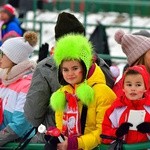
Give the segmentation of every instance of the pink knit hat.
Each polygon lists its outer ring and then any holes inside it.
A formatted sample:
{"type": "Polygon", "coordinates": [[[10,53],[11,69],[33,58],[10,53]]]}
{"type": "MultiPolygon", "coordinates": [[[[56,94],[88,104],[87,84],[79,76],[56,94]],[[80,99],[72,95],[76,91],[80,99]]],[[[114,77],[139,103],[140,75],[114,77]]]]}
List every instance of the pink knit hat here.
{"type": "Polygon", "coordinates": [[[16,10],[13,6],[9,4],[6,4],[2,6],[0,10],[1,12],[5,12],[9,14],[10,15],[15,15],[16,10]]]}
{"type": "Polygon", "coordinates": [[[126,55],[127,56],[128,64],[131,66],[136,60],[150,49],[150,38],[144,36],[129,34],[125,34],[122,30],[118,30],[115,34],[114,39],[115,37],[116,42],[121,45],[123,51],[126,55]]]}

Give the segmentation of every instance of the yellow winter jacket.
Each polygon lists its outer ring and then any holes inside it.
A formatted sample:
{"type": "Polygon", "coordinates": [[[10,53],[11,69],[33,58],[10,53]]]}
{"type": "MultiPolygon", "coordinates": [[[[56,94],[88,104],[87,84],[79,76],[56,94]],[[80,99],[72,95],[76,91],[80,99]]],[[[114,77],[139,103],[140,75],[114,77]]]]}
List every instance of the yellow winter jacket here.
{"type": "MultiPolygon", "coordinates": [[[[116,96],[114,92],[106,85],[105,76],[97,64],[93,74],[92,75],[87,81],[88,85],[90,85],[94,90],[95,95],[94,96],[94,100],[88,107],[85,126],[84,135],[82,135],[79,137],[78,138],[78,149],[90,150],[94,148],[99,144],[101,143],[100,135],[102,131],[102,123],[105,111],[112,103],[116,98],[116,96]]],[[[63,112],[56,112],[55,114],[56,120],[56,124],[57,128],[62,129],[62,122],[63,112]]],[[[64,86],[60,89],[58,90],[66,91],[72,94],[74,89],[69,85],[66,86],[64,86]]],[[[78,101],[78,106],[80,114],[81,114],[83,105],[81,101],[78,101]]]]}

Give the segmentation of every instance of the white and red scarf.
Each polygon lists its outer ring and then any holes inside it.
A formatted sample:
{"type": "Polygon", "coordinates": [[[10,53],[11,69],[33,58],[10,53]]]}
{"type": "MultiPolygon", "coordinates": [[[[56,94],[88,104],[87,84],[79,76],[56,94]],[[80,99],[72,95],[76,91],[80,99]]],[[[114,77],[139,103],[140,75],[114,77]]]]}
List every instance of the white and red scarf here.
{"type": "Polygon", "coordinates": [[[81,132],[81,130],[79,118],[78,102],[78,98],[73,94],[67,93],[66,91],[65,96],[66,94],[66,99],[67,103],[66,108],[63,115],[63,122],[62,133],[67,136],[69,137],[74,136],[79,136],[81,132]]]}

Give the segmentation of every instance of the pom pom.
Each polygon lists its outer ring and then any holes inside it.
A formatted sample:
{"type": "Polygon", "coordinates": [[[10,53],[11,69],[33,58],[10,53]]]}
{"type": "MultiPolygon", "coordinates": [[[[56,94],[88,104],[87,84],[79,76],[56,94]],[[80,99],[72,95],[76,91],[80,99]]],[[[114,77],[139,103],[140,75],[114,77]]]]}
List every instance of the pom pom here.
{"type": "Polygon", "coordinates": [[[28,41],[31,46],[33,47],[37,44],[38,38],[37,33],[36,33],[32,31],[28,31],[26,32],[25,32],[23,36],[24,36],[25,41],[28,41]]]}
{"type": "Polygon", "coordinates": [[[80,84],[76,91],[76,94],[77,96],[84,104],[88,106],[93,100],[94,98],[94,90],[88,85],[86,85],[88,84],[84,82],[83,84],[82,82],[81,86],[80,84]]]}
{"type": "Polygon", "coordinates": [[[118,67],[116,66],[110,66],[110,70],[111,72],[113,77],[116,78],[120,75],[120,71],[118,67]]]}
{"type": "Polygon", "coordinates": [[[46,126],[42,124],[38,127],[38,132],[41,133],[46,133],[46,126]]]}
{"type": "Polygon", "coordinates": [[[122,38],[124,35],[125,34],[123,30],[118,30],[115,34],[114,39],[115,37],[116,42],[119,44],[121,44],[122,40],[122,38]]]}
{"type": "Polygon", "coordinates": [[[63,111],[65,108],[66,104],[65,93],[59,90],[55,92],[54,92],[51,97],[50,100],[50,104],[53,110],[56,111],[63,111]]]}

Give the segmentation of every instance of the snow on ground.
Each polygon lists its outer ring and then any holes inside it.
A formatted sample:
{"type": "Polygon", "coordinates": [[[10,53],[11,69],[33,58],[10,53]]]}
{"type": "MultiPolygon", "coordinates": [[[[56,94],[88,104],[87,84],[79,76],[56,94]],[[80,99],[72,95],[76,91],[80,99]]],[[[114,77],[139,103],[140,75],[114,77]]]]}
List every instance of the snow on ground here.
{"type": "MultiPolygon", "coordinates": [[[[99,22],[104,25],[112,25],[129,26],[131,22],[130,18],[129,18],[128,14],[125,13],[121,14],[114,12],[107,13],[101,12],[100,12],[96,14],[88,14],[87,19],[87,24],[95,24],[95,26],[87,26],[86,30],[86,34],[87,38],[89,38],[91,33],[94,31],[95,27],[98,23],[99,22]]],[[[39,11],[38,12],[37,10],[36,16],[36,20],[39,21],[47,22],[48,23],[43,23],[42,28],[42,37],[40,34],[42,42],[42,43],[46,43],[45,42],[49,43],[50,47],[50,48],[55,45],[54,32],[55,23],[60,12],[39,11]],[[49,22],[53,22],[54,23],[49,23],[49,22]]],[[[122,51],[120,45],[116,43],[116,42],[114,39],[114,34],[119,28],[108,27],[106,30],[106,31],[108,38],[108,42],[111,56],[121,57],[125,57],[125,55],[122,51]]],[[[136,16],[136,14],[133,18],[132,23],[133,26],[137,26],[143,28],[141,27],[146,27],[150,28],[150,20],[148,17],[144,17],[136,16]]],[[[119,67],[121,73],[122,73],[122,70],[127,61],[122,59],[121,60],[117,59],[112,59],[115,64],[119,67]]],[[[72,13],[79,19],[81,23],[84,23],[84,15],[80,13],[71,12],[68,8],[67,10],[64,10],[64,11],[72,13]]],[[[29,20],[33,20],[34,16],[33,12],[31,11],[29,11],[26,16],[26,19],[29,20]]],[[[31,22],[27,23],[23,23],[23,25],[22,26],[28,29],[32,29],[33,27],[33,23],[31,22]]],[[[38,23],[36,23],[35,28],[36,30],[40,30],[40,24],[38,23]]],[[[125,28],[123,29],[126,33],[131,32],[130,29],[125,28]]],[[[133,28],[132,33],[139,31],[141,29],[134,29],[133,28]]],[[[37,58],[37,56],[33,56],[32,59],[36,60],[37,58]]],[[[36,47],[36,49],[39,49],[39,47],[36,47]]],[[[121,77],[122,74],[120,74],[121,77]]]]}

